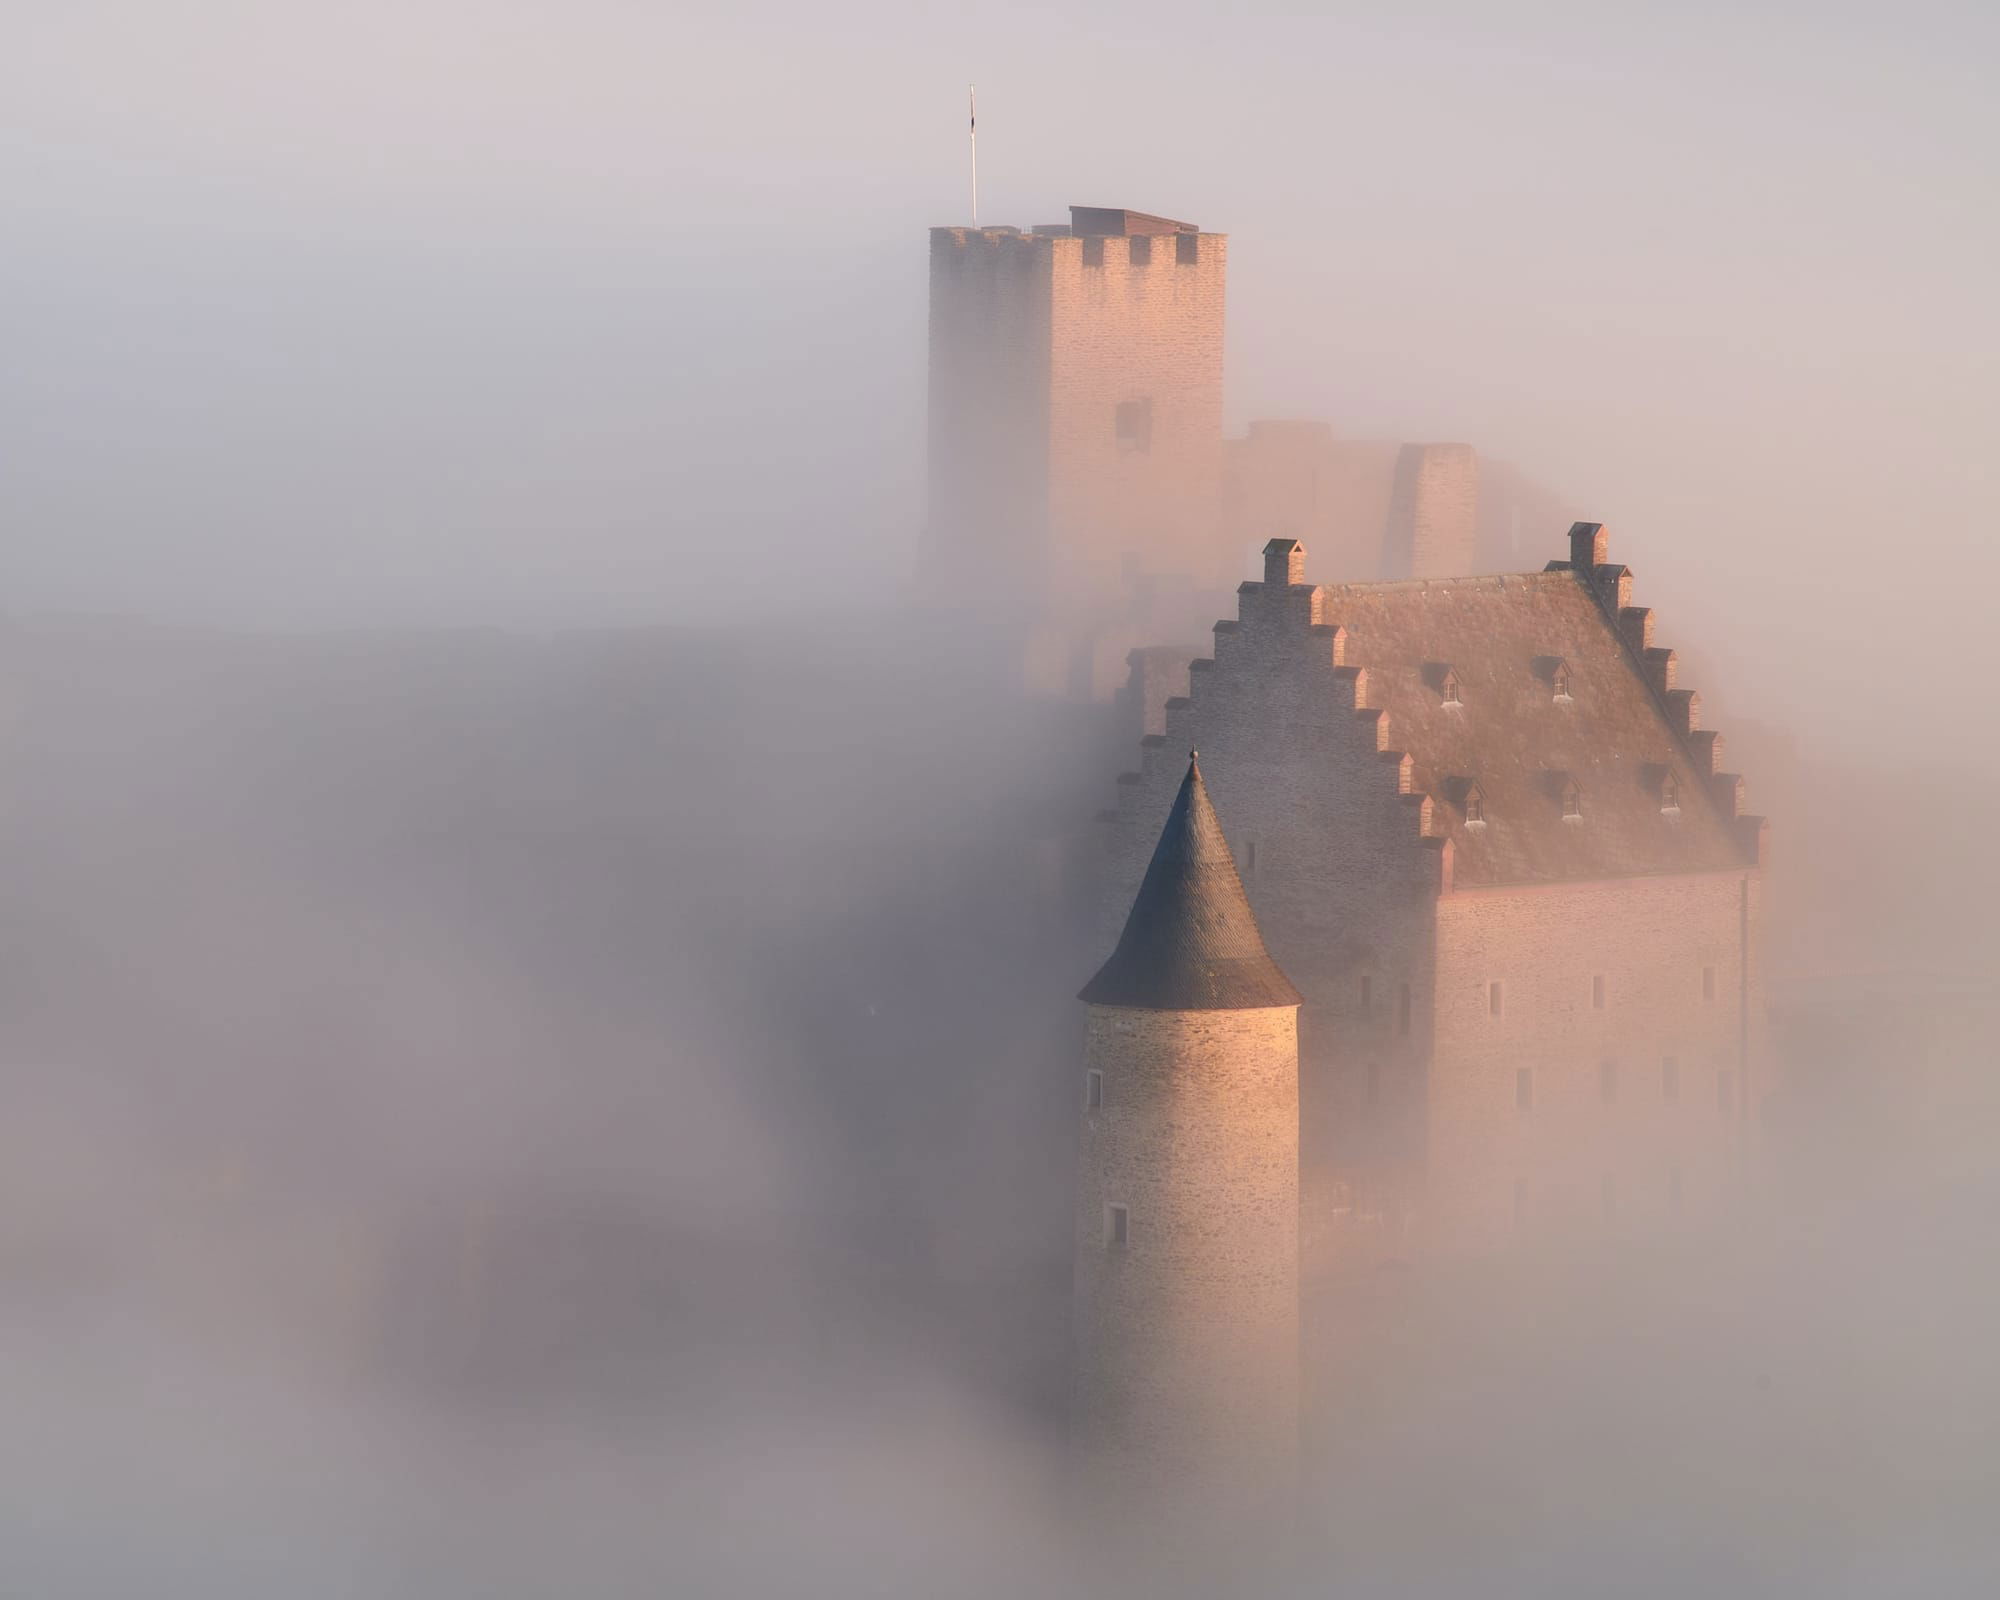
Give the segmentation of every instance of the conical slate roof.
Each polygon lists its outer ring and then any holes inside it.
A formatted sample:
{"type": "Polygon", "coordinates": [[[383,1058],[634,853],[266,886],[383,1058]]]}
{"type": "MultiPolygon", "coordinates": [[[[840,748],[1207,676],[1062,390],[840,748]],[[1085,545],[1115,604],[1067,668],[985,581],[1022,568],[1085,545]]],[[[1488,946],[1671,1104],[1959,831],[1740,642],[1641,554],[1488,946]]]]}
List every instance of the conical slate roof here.
{"type": "Polygon", "coordinates": [[[1078,997],[1089,1004],[1156,1010],[1233,1010],[1298,1005],[1303,999],[1268,954],[1196,761],[1192,758],[1114,953],[1078,997]]]}

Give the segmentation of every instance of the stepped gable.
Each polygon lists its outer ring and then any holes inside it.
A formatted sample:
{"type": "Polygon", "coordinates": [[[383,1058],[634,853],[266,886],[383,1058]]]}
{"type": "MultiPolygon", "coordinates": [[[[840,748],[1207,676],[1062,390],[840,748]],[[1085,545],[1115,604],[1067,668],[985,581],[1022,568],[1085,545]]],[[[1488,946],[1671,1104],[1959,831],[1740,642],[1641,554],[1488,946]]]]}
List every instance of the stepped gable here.
{"type": "Polygon", "coordinates": [[[1300,1005],[1302,998],[1268,953],[1193,754],[1114,953],[1078,997],[1089,1004],[1152,1010],[1241,1010],[1300,1005]]]}
{"type": "Polygon", "coordinates": [[[1602,530],[1584,523],[1571,533],[1595,551],[1540,573],[1323,587],[1317,608],[1324,621],[1343,630],[1342,663],[1365,672],[1362,706],[1387,716],[1385,747],[1408,753],[1410,788],[1436,798],[1429,831],[1451,841],[1454,881],[1462,886],[1734,869],[1755,858],[1762,820],[1740,816],[1741,786],[1735,775],[1716,773],[1720,740],[1698,730],[1698,696],[1674,686],[1672,652],[1651,647],[1651,612],[1628,605],[1630,573],[1602,562],[1602,530]]]}

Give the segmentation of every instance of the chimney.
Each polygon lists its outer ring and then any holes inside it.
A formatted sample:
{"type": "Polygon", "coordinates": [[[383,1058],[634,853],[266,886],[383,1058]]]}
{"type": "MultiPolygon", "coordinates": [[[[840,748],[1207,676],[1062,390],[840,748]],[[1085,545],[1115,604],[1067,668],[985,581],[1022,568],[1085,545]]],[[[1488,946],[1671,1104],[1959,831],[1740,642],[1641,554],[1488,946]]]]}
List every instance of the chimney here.
{"type": "Polygon", "coordinates": [[[1570,528],[1571,565],[1580,572],[1587,574],[1608,559],[1608,539],[1602,524],[1577,522],[1570,528]]]}
{"type": "Polygon", "coordinates": [[[1296,539],[1274,538],[1264,548],[1264,584],[1272,586],[1296,585],[1304,583],[1304,546],[1296,539]]]}

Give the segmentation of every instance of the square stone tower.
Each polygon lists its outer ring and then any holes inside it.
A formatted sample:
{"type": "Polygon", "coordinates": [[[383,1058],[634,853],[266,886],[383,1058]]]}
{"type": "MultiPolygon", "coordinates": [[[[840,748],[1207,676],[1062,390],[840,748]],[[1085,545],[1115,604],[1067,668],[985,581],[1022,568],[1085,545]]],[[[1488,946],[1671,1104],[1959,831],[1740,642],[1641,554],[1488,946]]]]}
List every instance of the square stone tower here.
{"type": "Polygon", "coordinates": [[[1216,588],[1236,563],[1219,541],[1226,238],[1183,222],[1119,208],[1072,207],[1071,222],[1032,229],[936,227],[930,241],[929,486],[926,566],[935,587],[979,590],[981,598],[1054,623],[1077,639],[1125,624],[1171,624],[1171,596],[1216,588]]]}

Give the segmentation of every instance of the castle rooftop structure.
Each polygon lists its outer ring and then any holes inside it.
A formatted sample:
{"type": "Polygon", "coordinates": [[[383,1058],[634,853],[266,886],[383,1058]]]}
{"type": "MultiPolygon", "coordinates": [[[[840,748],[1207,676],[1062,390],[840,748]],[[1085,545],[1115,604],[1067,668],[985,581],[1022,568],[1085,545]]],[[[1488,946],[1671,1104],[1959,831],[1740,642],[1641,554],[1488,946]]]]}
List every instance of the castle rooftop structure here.
{"type": "MultiPolygon", "coordinates": [[[[1273,958],[1305,997],[1302,1163],[1314,1259],[1329,1267],[1391,1259],[1414,1247],[1483,1250],[1520,1234],[1658,1224],[1727,1210],[1752,1128],[1776,1086],[1767,1076],[1761,943],[1766,833],[1678,669],[1598,523],[1572,526],[1568,557],[1531,573],[1327,586],[1306,583],[1304,546],[1276,538],[1265,548],[1263,580],[1240,585],[1237,617],[1215,624],[1213,654],[1188,663],[1187,692],[1168,698],[1106,820],[1109,857],[1102,934],[1111,945],[1181,779],[1175,748],[1208,752],[1216,807],[1230,822],[1243,887],[1273,958]]],[[[1148,661],[1143,688],[1170,677],[1148,661]]]]}
{"type": "Polygon", "coordinates": [[[1268,954],[1201,774],[1196,752],[1190,752],[1190,762],[1114,953],[1078,997],[1089,1004],[1151,1010],[1230,1010],[1297,1005],[1302,998],[1268,954]]]}

